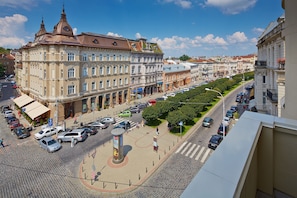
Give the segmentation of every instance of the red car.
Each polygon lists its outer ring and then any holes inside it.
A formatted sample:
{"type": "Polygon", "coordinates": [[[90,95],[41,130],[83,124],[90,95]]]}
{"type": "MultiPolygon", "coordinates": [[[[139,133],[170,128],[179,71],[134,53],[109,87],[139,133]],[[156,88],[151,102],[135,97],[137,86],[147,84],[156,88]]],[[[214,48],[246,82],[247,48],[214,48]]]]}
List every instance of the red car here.
{"type": "Polygon", "coordinates": [[[15,84],[13,84],[12,88],[16,89],[17,88],[19,87],[15,84]]]}
{"type": "Polygon", "coordinates": [[[20,126],[23,126],[18,122],[20,121],[13,121],[15,122],[11,122],[9,125],[9,126],[11,130],[11,131],[20,126]]]}

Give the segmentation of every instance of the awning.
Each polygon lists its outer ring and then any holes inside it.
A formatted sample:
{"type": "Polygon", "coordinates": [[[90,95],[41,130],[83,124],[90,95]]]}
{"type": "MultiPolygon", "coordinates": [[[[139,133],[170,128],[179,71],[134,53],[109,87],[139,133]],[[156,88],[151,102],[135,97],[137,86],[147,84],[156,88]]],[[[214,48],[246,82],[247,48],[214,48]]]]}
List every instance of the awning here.
{"type": "Polygon", "coordinates": [[[34,119],[39,116],[49,111],[50,109],[40,103],[36,101],[23,107],[24,112],[32,119],[34,119]]]}
{"type": "Polygon", "coordinates": [[[157,84],[162,85],[164,83],[162,81],[158,81],[157,84]]]}
{"type": "Polygon", "coordinates": [[[33,100],[34,102],[34,99],[25,94],[22,95],[14,99],[13,102],[20,108],[21,108],[26,105],[32,102],[33,100]]]}
{"type": "Polygon", "coordinates": [[[137,93],[139,94],[143,92],[143,88],[137,88],[137,90],[134,89],[133,92],[134,94],[137,93]]]}

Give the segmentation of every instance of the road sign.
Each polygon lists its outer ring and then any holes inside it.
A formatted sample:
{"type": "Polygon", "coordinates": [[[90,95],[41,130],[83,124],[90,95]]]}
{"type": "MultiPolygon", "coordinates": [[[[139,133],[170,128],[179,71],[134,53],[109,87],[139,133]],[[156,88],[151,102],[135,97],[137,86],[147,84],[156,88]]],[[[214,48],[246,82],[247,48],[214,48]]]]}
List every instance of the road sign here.
{"type": "Polygon", "coordinates": [[[53,120],[54,119],[50,118],[48,120],[48,126],[53,126],[53,120]]]}
{"type": "Polygon", "coordinates": [[[180,121],[179,124],[181,126],[183,126],[183,121],[180,121]]]}

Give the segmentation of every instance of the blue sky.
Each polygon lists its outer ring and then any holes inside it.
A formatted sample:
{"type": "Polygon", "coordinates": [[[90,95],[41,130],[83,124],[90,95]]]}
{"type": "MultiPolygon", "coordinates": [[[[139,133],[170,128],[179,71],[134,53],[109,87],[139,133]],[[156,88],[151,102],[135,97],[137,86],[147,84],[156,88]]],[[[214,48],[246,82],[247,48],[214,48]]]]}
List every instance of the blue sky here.
{"type": "Polygon", "coordinates": [[[30,41],[34,41],[34,35],[39,29],[42,18],[44,19],[45,27],[48,32],[52,32],[54,27],[59,21],[63,5],[67,15],[67,19],[77,35],[83,32],[89,32],[119,36],[131,39],[145,38],[149,41],[158,43],[161,47],[164,53],[164,57],[179,57],[185,54],[189,56],[225,56],[245,55],[257,52],[256,44],[258,38],[270,22],[274,21],[285,12],[281,7],[281,0],[83,0],[0,0],[0,46],[7,48],[18,48],[30,41]]]}

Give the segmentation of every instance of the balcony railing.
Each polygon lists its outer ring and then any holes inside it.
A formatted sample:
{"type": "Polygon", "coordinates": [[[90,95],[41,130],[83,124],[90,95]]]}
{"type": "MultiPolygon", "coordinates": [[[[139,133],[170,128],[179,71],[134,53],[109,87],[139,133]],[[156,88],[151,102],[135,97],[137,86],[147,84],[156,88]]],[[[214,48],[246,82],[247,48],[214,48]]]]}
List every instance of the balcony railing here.
{"type": "Polygon", "coordinates": [[[267,62],[265,61],[255,61],[255,66],[263,66],[263,67],[267,66],[267,62]]]}
{"type": "Polygon", "coordinates": [[[276,89],[267,89],[267,97],[273,102],[277,102],[278,100],[278,94],[276,89]]]}

